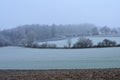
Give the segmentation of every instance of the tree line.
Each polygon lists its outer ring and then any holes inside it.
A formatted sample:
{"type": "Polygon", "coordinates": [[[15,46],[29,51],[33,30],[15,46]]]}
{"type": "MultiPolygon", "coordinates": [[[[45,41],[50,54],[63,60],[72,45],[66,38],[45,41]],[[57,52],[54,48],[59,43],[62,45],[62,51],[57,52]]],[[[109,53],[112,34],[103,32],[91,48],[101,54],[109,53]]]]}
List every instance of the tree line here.
{"type": "Polygon", "coordinates": [[[24,47],[37,48],[47,48],[60,49],[74,49],[78,48],[76,49],[81,48],[97,48],[110,47],[120,47],[120,44],[116,44],[118,43],[116,41],[108,40],[110,39],[105,39],[100,42],[99,42],[95,45],[94,45],[92,40],[91,39],[82,37],[83,38],[79,38],[77,42],[72,45],[72,43],[70,39],[68,39],[67,43],[68,44],[62,47],[57,47],[57,44],[53,44],[52,42],[52,44],[45,42],[47,43],[38,44],[34,44],[31,46],[26,46],[24,47]]]}
{"type": "Polygon", "coordinates": [[[115,41],[114,41],[107,39],[102,40],[104,41],[98,42],[95,46],[92,41],[93,40],[91,40],[88,38],[81,38],[71,47],[74,48],[94,48],[107,47],[120,47],[120,44],[116,44],[118,43],[115,41]]]}
{"type": "MultiPolygon", "coordinates": [[[[75,25],[77,24],[73,24],[61,25],[63,24],[58,25],[54,24],[50,25],[45,25],[34,24],[30,25],[24,25],[16,27],[16,28],[4,30],[0,31],[0,46],[6,46],[10,45],[15,46],[32,46],[38,42],[43,42],[52,40],[56,40],[68,38],[74,37],[87,36],[94,36],[103,35],[101,36],[108,35],[120,35],[120,28],[110,28],[106,26],[102,27],[97,27],[96,25],[92,24],[81,24],[75,25]]],[[[70,40],[69,42],[68,41],[70,47],[70,40]]]]}

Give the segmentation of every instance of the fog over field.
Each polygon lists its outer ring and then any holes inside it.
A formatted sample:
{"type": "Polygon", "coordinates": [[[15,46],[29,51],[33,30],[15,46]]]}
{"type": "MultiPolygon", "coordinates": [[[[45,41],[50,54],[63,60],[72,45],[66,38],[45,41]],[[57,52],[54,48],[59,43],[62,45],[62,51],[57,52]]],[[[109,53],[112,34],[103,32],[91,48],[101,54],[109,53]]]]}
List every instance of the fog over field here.
{"type": "Polygon", "coordinates": [[[20,26],[26,24],[76,24],[87,23],[91,23],[100,26],[106,26],[106,25],[110,27],[120,27],[120,6],[120,0],[33,0],[35,1],[31,0],[0,0],[0,29],[5,29],[12,28],[18,26],[20,26]]]}

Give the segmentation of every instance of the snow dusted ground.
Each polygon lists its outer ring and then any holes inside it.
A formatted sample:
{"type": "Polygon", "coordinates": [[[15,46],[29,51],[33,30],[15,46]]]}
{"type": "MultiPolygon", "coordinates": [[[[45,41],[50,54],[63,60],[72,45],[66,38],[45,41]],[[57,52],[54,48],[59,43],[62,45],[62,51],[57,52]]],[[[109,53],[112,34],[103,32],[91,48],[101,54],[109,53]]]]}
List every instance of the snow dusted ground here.
{"type": "Polygon", "coordinates": [[[34,49],[30,48],[12,47],[4,47],[0,48],[0,69],[78,69],[95,68],[120,68],[120,49],[119,47],[115,48],[101,48],[83,49],[34,49]]]}
{"type": "MultiPolygon", "coordinates": [[[[99,42],[105,39],[107,39],[115,41],[119,44],[120,44],[120,37],[85,37],[91,39],[92,40],[94,45],[95,45],[99,42]]],[[[65,39],[63,40],[53,41],[49,41],[46,43],[55,44],[58,46],[56,47],[65,47],[63,46],[67,45],[67,40],[69,39],[65,39]]],[[[72,45],[77,42],[77,40],[80,38],[76,37],[78,38],[73,38],[71,39],[72,45]]],[[[42,42],[39,44],[45,43],[47,42],[42,42]]]]}

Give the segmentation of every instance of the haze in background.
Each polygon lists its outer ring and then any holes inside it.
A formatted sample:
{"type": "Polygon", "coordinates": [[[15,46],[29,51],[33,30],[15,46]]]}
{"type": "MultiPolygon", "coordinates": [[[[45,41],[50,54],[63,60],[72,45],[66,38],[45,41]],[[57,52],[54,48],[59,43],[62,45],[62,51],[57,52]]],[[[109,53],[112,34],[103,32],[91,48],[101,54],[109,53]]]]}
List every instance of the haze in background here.
{"type": "Polygon", "coordinates": [[[73,24],[88,23],[92,23],[98,26],[102,26],[106,25],[112,27],[120,27],[120,0],[0,0],[0,29],[6,29],[14,27],[21,25],[28,24],[65,24],[73,24]]]}

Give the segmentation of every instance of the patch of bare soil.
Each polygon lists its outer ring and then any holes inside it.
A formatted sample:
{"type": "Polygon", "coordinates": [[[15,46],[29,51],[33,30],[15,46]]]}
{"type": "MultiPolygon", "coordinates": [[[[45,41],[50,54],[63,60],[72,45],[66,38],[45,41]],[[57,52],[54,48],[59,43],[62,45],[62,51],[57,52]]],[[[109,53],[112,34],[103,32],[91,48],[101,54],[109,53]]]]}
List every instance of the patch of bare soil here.
{"type": "Polygon", "coordinates": [[[0,70],[0,80],[120,80],[120,68],[118,69],[81,69],[65,70],[0,70]]]}

